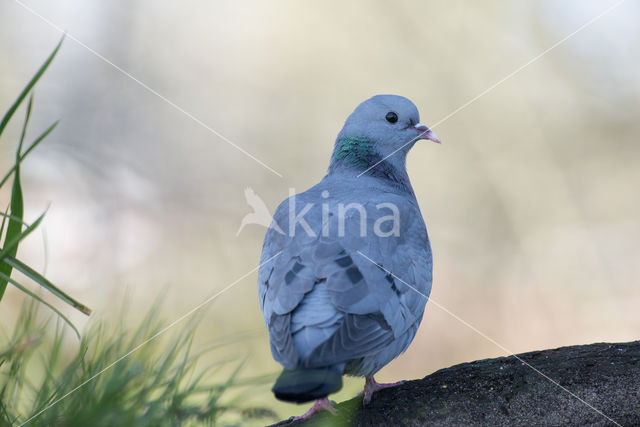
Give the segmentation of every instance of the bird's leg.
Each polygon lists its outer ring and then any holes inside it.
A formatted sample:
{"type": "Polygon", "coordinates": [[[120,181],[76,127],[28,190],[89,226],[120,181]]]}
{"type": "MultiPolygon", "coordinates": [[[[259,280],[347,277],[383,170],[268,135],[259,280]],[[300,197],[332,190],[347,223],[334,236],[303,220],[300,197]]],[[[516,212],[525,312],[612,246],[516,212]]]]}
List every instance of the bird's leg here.
{"type": "Polygon", "coordinates": [[[364,393],[364,404],[370,403],[372,396],[374,392],[382,389],[392,387],[403,384],[405,381],[400,381],[392,383],[380,383],[376,382],[373,376],[369,376],[371,377],[366,377],[365,381],[365,385],[363,393],[364,393]]]}
{"type": "Polygon", "coordinates": [[[333,415],[337,415],[337,412],[332,403],[326,396],[325,398],[317,399],[311,407],[303,414],[292,419],[293,421],[298,420],[305,419],[317,412],[321,411],[326,410],[333,414],[333,415]]]}

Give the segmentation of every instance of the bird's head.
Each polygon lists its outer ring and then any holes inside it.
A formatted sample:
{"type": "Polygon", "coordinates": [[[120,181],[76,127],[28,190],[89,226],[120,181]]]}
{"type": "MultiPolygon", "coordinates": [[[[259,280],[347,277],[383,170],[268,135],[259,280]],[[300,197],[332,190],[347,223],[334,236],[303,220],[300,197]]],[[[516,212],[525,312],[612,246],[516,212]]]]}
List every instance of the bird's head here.
{"type": "Polygon", "coordinates": [[[395,95],[376,95],[361,103],[351,114],[347,119],[337,138],[332,160],[333,164],[343,159],[352,166],[365,170],[383,159],[388,160],[390,164],[403,167],[407,153],[417,141],[423,139],[440,142],[438,136],[426,126],[419,122],[419,114],[415,105],[407,98],[395,95]]]}

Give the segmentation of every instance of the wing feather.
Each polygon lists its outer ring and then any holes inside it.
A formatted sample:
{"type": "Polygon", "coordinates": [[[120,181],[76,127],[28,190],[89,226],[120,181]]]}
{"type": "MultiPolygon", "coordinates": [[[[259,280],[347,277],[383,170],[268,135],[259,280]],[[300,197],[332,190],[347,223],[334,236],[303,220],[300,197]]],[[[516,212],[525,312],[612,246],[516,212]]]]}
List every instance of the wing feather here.
{"type": "MultiPolygon", "coordinates": [[[[431,252],[425,227],[415,200],[409,200],[405,197],[384,194],[379,197],[400,207],[400,235],[383,237],[372,234],[362,236],[360,232],[359,212],[353,210],[346,215],[342,234],[335,232],[339,230],[338,215],[331,216],[328,220],[330,235],[323,235],[323,219],[320,207],[310,209],[304,218],[314,233],[310,235],[302,225],[296,224],[294,234],[290,233],[288,200],[284,201],[276,211],[273,219],[286,234],[277,233],[272,227],[267,233],[262,256],[263,262],[278,254],[272,261],[262,266],[259,273],[259,295],[264,318],[269,331],[273,357],[285,366],[299,365],[318,367],[351,362],[372,355],[402,337],[399,349],[394,356],[405,349],[412,337],[422,316],[431,285],[431,252]],[[407,340],[407,330],[412,336],[407,340]]],[[[371,230],[380,213],[376,211],[376,199],[365,201],[367,229],[371,230]]],[[[320,200],[319,191],[311,190],[296,196],[296,213],[309,201],[320,200]]]]}

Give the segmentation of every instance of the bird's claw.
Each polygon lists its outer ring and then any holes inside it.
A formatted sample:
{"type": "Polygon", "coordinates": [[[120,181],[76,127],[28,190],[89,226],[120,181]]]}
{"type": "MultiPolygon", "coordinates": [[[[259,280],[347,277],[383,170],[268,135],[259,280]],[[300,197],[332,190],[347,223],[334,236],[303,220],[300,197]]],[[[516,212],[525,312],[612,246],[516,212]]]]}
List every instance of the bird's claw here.
{"type": "Polygon", "coordinates": [[[366,405],[370,403],[372,399],[373,393],[379,390],[392,387],[403,384],[406,381],[400,381],[392,383],[377,383],[373,377],[367,377],[365,381],[365,386],[363,391],[358,394],[359,395],[365,394],[364,395],[363,403],[366,405]]]}
{"type": "Polygon", "coordinates": [[[326,397],[321,399],[317,399],[311,407],[303,414],[295,417],[291,417],[290,420],[295,421],[299,420],[306,419],[315,413],[320,412],[325,410],[330,412],[333,415],[337,415],[337,411],[334,407],[335,402],[330,400],[326,397]]]}

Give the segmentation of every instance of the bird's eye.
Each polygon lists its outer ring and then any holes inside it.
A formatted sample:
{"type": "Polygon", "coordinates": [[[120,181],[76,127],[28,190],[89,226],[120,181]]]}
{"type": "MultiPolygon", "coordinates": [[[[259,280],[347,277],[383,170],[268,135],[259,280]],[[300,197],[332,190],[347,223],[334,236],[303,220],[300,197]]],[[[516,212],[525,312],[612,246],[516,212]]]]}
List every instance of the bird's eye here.
{"type": "Polygon", "coordinates": [[[398,120],[398,115],[394,112],[388,112],[385,117],[388,122],[392,123],[396,123],[398,120]]]}

